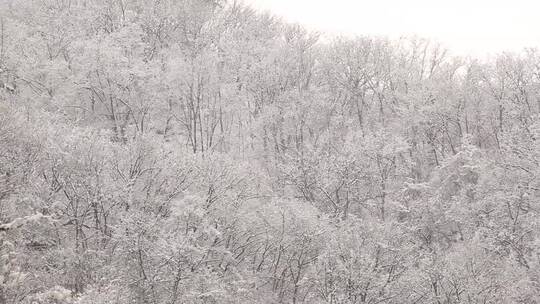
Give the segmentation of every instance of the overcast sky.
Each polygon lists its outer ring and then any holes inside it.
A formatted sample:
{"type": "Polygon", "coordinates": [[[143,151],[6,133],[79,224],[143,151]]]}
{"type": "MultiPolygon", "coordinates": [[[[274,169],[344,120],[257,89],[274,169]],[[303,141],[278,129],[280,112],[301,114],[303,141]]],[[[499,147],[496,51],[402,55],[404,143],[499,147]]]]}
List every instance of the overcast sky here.
{"type": "Polygon", "coordinates": [[[514,0],[510,1],[498,0],[364,0],[244,0],[260,9],[269,10],[289,21],[301,23],[310,28],[332,33],[355,34],[371,34],[395,37],[414,34],[424,37],[436,39],[448,47],[456,54],[464,55],[483,56],[506,50],[516,51],[526,47],[540,47],[540,0],[514,0]]]}

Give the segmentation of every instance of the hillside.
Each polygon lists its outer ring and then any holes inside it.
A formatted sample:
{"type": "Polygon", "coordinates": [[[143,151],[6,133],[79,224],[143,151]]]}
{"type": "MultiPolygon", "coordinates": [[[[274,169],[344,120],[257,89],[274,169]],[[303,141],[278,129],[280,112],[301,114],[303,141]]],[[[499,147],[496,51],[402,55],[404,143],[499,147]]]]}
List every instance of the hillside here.
{"type": "Polygon", "coordinates": [[[320,35],[231,1],[209,0],[6,0],[0,2],[0,304],[117,304],[370,303],[540,303],[540,52],[531,49],[481,60],[457,57],[433,42],[418,38],[391,40],[369,37],[320,39],[320,35]]]}

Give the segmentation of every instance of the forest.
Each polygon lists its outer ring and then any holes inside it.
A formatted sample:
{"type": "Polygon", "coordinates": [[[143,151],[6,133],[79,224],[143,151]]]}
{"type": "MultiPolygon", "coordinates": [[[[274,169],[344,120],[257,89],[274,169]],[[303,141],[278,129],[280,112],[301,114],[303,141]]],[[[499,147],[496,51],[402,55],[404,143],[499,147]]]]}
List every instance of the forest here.
{"type": "Polygon", "coordinates": [[[438,43],[419,37],[402,38],[325,36],[233,0],[0,0],[0,304],[298,304],[375,304],[540,303],[540,51],[531,49],[484,58],[459,57],[438,43]]]}

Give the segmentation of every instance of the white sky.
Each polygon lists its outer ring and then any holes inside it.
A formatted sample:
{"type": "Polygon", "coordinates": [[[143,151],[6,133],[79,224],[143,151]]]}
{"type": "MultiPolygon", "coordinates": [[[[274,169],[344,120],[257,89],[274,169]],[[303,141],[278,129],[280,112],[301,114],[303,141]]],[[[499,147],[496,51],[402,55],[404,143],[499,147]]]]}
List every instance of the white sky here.
{"type": "Polygon", "coordinates": [[[525,47],[540,47],[540,0],[244,0],[260,10],[268,10],[288,21],[301,23],[309,28],[330,33],[370,35],[381,35],[397,38],[404,35],[416,35],[437,40],[451,49],[453,53],[461,55],[484,56],[502,51],[518,51],[525,47]]]}

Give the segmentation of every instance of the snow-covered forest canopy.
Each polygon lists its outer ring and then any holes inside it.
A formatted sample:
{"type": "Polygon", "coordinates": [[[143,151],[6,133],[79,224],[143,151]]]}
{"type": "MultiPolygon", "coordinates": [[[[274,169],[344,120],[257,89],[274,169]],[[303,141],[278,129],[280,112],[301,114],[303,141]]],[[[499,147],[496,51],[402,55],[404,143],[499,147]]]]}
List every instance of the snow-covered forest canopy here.
{"type": "Polygon", "coordinates": [[[362,303],[540,303],[540,52],[531,49],[480,60],[455,57],[435,43],[419,38],[392,40],[370,37],[321,39],[319,35],[232,1],[202,0],[1,0],[0,5],[0,304],[93,304],[362,303]]]}

